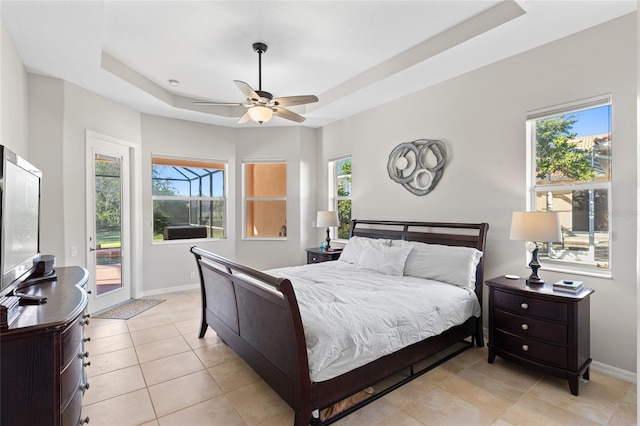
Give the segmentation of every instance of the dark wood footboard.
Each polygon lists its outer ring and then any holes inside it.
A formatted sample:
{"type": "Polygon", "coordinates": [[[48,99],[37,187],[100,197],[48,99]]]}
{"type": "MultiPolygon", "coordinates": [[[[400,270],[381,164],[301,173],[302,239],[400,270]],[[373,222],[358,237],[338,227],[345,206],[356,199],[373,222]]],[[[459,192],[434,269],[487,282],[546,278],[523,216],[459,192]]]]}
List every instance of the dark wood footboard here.
{"type": "Polygon", "coordinates": [[[308,424],[311,415],[310,382],[305,338],[297,303],[291,284],[287,279],[277,278],[192,246],[191,252],[195,255],[200,273],[202,293],[202,322],[199,336],[204,337],[208,325],[212,327],[220,338],[246,362],[295,410],[297,415],[307,419],[298,424],[308,424]]]}
{"type": "MultiPolygon", "coordinates": [[[[466,339],[471,339],[463,350],[473,345],[482,346],[482,317],[472,317],[464,323],[429,339],[422,341],[327,381],[313,383],[310,379],[305,335],[294,290],[289,279],[278,278],[198,248],[192,247],[199,269],[202,293],[202,320],[199,337],[204,336],[209,326],[214,329],[218,336],[266,381],[295,410],[295,425],[318,424],[318,411],[406,368],[411,368],[411,376],[399,385],[427,370],[414,374],[413,366],[419,361],[466,339]]],[[[484,251],[487,224],[466,224],[376,221],[359,221],[353,220],[351,235],[410,240],[430,243],[471,247],[484,251]],[[451,229],[462,232],[452,234],[451,229]]],[[[476,280],[476,294],[482,306],[483,258],[477,267],[476,280]]],[[[379,393],[365,403],[385,394],[379,393]]]]}

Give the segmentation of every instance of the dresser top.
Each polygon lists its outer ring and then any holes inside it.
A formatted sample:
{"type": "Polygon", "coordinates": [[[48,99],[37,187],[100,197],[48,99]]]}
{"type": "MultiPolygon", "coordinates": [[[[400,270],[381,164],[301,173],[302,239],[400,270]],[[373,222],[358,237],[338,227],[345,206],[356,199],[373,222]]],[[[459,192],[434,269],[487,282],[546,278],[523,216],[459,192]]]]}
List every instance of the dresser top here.
{"type": "Polygon", "coordinates": [[[88,298],[85,291],[80,287],[88,281],[88,271],[80,266],[55,267],[57,279],[50,281],[46,281],[20,288],[19,292],[30,295],[34,295],[47,297],[46,303],[41,304],[20,306],[20,315],[9,328],[1,333],[2,339],[21,337],[29,333],[38,334],[56,328],[64,327],[78,316],[85,308],[88,302],[88,298]]]}
{"type": "Polygon", "coordinates": [[[526,278],[512,279],[507,278],[504,276],[500,276],[485,281],[485,284],[492,287],[515,291],[525,292],[532,295],[550,298],[575,299],[583,299],[596,291],[587,287],[583,287],[579,292],[575,293],[564,291],[554,290],[553,286],[553,282],[547,282],[543,285],[527,285],[526,278]]]}

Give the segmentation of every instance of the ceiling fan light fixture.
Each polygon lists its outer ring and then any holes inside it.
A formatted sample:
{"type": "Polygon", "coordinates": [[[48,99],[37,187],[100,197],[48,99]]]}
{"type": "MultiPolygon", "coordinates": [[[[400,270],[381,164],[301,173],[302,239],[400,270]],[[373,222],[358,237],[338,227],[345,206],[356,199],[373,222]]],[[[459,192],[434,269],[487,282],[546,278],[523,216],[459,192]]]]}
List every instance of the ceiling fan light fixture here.
{"type": "Polygon", "coordinates": [[[260,124],[267,122],[272,118],[273,114],[273,110],[267,107],[258,105],[252,107],[248,109],[248,114],[252,121],[256,122],[260,124]]]}

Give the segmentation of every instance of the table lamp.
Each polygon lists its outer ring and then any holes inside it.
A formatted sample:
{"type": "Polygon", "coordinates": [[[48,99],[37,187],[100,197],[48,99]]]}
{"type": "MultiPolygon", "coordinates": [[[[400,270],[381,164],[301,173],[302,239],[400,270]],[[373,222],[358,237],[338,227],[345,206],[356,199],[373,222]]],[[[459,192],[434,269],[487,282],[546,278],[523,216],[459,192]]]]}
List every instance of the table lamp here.
{"type": "Polygon", "coordinates": [[[537,272],[541,265],[538,260],[538,248],[536,242],[556,242],[562,240],[562,236],[558,214],[554,212],[513,212],[512,217],[510,235],[510,239],[527,241],[527,249],[532,248],[532,257],[529,266],[532,272],[527,280],[527,284],[538,285],[542,285],[546,282],[539,277],[537,272]]]}
{"type": "Polygon", "coordinates": [[[339,225],[337,213],[334,211],[318,211],[317,214],[316,227],[326,227],[326,249],[330,249],[330,227],[337,226],[339,225]]]}

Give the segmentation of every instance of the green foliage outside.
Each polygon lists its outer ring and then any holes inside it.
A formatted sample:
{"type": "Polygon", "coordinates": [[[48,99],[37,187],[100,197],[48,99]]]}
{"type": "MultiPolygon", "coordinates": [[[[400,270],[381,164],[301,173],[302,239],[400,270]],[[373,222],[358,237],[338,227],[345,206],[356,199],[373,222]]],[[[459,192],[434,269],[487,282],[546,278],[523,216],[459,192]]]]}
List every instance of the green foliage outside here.
{"type": "Polygon", "coordinates": [[[99,233],[121,228],[121,195],[120,166],[119,162],[95,161],[95,197],[96,231],[99,233]]]}
{"type": "Polygon", "coordinates": [[[568,178],[578,181],[591,181],[595,176],[592,160],[593,156],[593,149],[580,149],[573,141],[578,134],[571,132],[573,125],[578,121],[574,115],[567,116],[563,115],[556,117],[552,117],[536,121],[536,177],[540,180],[545,180],[550,183],[553,172],[559,172],[568,178]]]}
{"type": "MultiPolygon", "coordinates": [[[[348,239],[350,227],[352,208],[350,199],[345,199],[337,201],[337,207],[339,223],[337,235],[338,239],[348,239]]],[[[337,188],[338,196],[351,196],[352,168],[351,159],[349,158],[338,162],[339,169],[337,174],[341,177],[338,182],[337,188]]]]}
{"type": "MultiPolygon", "coordinates": [[[[193,224],[209,225],[209,238],[224,238],[224,216],[225,204],[223,200],[190,200],[187,196],[183,199],[159,200],[153,200],[153,240],[163,240],[164,229],[168,226],[185,226],[193,224]]],[[[162,178],[154,167],[152,173],[152,195],[157,196],[169,196],[180,197],[180,191],[174,187],[173,183],[170,179],[162,178]]]]}

